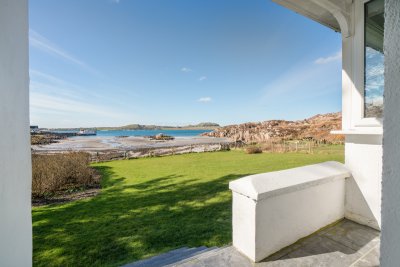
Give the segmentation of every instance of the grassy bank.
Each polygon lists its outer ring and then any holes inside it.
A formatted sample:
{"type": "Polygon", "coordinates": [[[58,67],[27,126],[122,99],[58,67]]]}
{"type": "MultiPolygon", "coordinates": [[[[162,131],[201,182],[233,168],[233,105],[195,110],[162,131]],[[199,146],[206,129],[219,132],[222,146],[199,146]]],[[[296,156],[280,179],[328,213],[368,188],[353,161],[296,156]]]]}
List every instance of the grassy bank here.
{"type": "Polygon", "coordinates": [[[313,154],[288,153],[284,154],[246,154],[242,151],[237,151],[191,154],[154,158],[108,162],[94,165],[103,175],[102,193],[93,198],[60,205],[51,205],[33,209],[34,266],[116,266],[184,246],[221,246],[231,243],[231,196],[228,186],[229,181],[251,174],[278,170],[331,160],[343,161],[343,146],[332,146],[318,150],[313,154]]]}

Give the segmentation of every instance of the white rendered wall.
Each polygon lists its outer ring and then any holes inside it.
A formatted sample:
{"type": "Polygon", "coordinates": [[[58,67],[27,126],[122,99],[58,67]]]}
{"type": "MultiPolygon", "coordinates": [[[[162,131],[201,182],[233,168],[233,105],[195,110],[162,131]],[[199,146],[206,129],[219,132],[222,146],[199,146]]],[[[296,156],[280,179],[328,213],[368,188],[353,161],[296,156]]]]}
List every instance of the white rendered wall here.
{"type": "Polygon", "coordinates": [[[345,217],[365,225],[378,229],[380,229],[381,221],[380,217],[381,209],[382,151],[382,137],[379,133],[382,129],[378,121],[371,119],[365,119],[362,114],[363,100],[364,66],[363,58],[364,44],[364,29],[363,6],[364,0],[353,1],[351,15],[350,27],[351,36],[342,38],[342,130],[346,137],[345,142],[345,162],[346,166],[352,173],[353,178],[347,179],[346,184],[345,217]]]}
{"type": "Polygon", "coordinates": [[[345,217],[352,220],[379,230],[381,223],[381,184],[382,162],[382,139],[380,135],[346,135],[345,154],[345,161],[346,167],[350,169],[352,174],[352,178],[346,180],[346,186],[345,217]]]}
{"type": "Polygon", "coordinates": [[[32,265],[32,239],[31,216],[31,203],[30,199],[31,189],[31,167],[29,125],[28,40],[28,0],[0,0],[0,121],[1,125],[0,138],[0,266],[14,266],[23,267],[32,265]]]}
{"type": "Polygon", "coordinates": [[[385,35],[384,39],[385,61],[385,65],[384,122],[383,161],[383,185],[382,226],[381,249],[381,257],[380,262],[382,267],[391,266],[399,266],[400,260],[400,74],[400,1],[396,0],[385,0],[385,35]]]}
{"type": "Polygon", "coordinates": [[[256,248],[254,261],[258,262],[280,250],[332,223],[336,222],[344,217],[345,178],[310,187],[302,190],[281,195],[264,200],[258,202],[256,210],[256,248]]]}
{"type": "Polygon", "coordinates": [[[232,218],[233,234],[232,232],[233,246],[235,247],[242,253],[250,258],[255,262],[256,254],[255,252],[256,248],[256,201],[247,196],[238,193],[232,192],[232,218]]]}
{"type": "Polygon", "coordinates": [[[257,262],[304,237],[344,217],[345,187],[345,180],[352,175],[341,163],[333,162],[323,163],[280,171],[248,176],[231,182],[230,187],[233,193],[233,246],[253,261],[257,262]]]}

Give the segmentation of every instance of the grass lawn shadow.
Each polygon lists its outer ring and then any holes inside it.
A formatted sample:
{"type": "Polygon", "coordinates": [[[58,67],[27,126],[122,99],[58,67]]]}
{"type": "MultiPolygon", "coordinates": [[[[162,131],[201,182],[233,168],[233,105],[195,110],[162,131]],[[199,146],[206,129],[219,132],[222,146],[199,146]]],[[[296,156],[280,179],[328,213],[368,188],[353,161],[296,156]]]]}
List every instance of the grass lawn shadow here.
{"type": "Polygon", "coordinates": [[[34,236],[35,250],[46,251],[42,254],[35,253],[35,265],[42,266],[50,266],[54,264],[79,266],[90,265],[117,265],[136,260],[183,246],[218,246],[231,242],[231,198],[226,196],[227,192],[228,182],[239,177],[239,175],[227,175],[208,182],[199,182],[194,179],[186,180],[177,182],[178,175],[170,175],[145,182],[131,185],[123,185],[124,177],[109,178],[113,176],[112,170],[103,167],[98,169],[105,174],[104,190],[98,197],[84,201],[70,203],[61,207],[54,206],[45,211],[34,213],[36,224],[34,228],[34,236]]]}
{"type": "Polygon", "coordinates": [[[34,266],[117,266],[185,246],[191,247],[200,246],[222,246],[231,243],[231,194],[228,188],[229,182],[246,175],[297,166],[329,160],[341,159],[342,155],[280,155],[264,154],[255,156],[237,152],[219,152],[215,153],[192,154],[158,158],[118,161],[96,164],[94,165],[103,175],[102,192],[95,197],[59,205],[51,205],[33,209],[34,266]]]}

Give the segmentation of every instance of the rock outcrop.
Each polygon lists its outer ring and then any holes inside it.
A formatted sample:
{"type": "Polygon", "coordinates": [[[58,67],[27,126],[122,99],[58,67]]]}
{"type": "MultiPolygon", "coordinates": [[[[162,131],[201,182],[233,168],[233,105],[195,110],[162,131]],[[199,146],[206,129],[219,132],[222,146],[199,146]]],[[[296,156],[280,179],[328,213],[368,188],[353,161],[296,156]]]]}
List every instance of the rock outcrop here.
{"type": "Polygon", "coordinates": [[[272,120],[261,122],[254,122],[227,126],[218,128],[211,132],[202,134],[203,136],[216,137],[224,137],[229,138],[233,141],[238,141],[246,143],[259,143],[271,141],[292,140],[312,140],[330,143],[340,142],[344,140],[344,136],[329,134],[333,130],[337,130],[341,129],[341,121],[342,117],[340,112],[336,113],[319,114],[307,119],[298,121],[272,120]]]}

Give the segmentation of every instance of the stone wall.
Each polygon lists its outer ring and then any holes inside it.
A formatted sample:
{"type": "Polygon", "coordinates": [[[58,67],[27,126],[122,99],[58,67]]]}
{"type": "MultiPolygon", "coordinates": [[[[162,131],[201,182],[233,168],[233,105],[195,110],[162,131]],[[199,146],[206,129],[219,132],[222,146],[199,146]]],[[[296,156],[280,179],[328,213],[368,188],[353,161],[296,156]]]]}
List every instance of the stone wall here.
{"type": "MultiPolygon", "coordinates": [[[[211,144],[197,144],[182,146],[175,146],[151,148],[139,148],[127,150],[113,150],[91,151],[84,151],[91,155],[91,162],[99,162],[115,160],[132,159],[150,157],[156,157],[192,153],[212,152],[219,151],[226,151],[230,149],[231,143],[223,143],[217,144],[213,143],[211,144]]],[[[37,151],[33,153],[40,154],[44,154],[67,153],[71,151],[56,151],[52,152],[46,151],[37,151]]]]}

